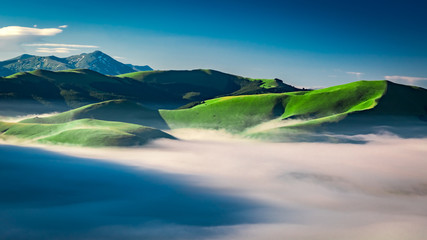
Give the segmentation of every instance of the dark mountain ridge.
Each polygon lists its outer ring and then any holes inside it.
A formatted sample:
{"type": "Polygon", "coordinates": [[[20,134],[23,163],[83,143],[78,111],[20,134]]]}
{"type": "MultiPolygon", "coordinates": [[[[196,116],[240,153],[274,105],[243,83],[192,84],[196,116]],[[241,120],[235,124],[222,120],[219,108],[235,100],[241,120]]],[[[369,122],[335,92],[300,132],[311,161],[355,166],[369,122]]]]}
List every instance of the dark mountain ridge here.
{"type": "Polygon", "coordinates": [[[158,71],[138,72],[115,76],[109,76],[87,69],[56,71],[39,70],[19,73],[6,77],[0,77],[0,116],[8,111],[13,111],[27,113],[34,113],[50,111],[62,111],[101,101],[120,99],[124,99],[148,105],[154,108],[161,108],[172,109],[193,102],[202,101],[219,96],[251,94],[260,93],[299,91],[299,89],[283,83],[282,81],[266,79],[251,79],[211,70],[173,71],[158,71]],[[8,104],[12,102],[25,102],[25,104],[8,104]],[[38,110],[48,106],[48,110],[38,110]],[[266,82],[270,85],[265,86],[266,82]]]}

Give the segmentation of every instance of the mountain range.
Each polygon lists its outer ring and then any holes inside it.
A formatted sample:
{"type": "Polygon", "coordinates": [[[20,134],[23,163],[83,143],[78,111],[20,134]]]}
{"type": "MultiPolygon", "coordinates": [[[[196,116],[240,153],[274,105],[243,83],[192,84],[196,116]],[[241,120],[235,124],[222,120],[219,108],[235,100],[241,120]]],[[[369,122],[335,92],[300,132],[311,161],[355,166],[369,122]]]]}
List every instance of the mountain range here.
{"type": "Polygon", "coordinates": [[[95,52],[71,56],[66,58],[61,58],[54,56],[39,56],[24,54],[15,58],[0,62],[0,76],[7,76],[21,72],[38,70],[38,69],[54,71],[78,69],[89,69],[107,75],[116,75],[140,71],[148,71],[153,69],[147,65],[143,66],[139,66],[130,64],[125,64],[118,61],[106,54],[100,51],[93,51],[95,52]]]}

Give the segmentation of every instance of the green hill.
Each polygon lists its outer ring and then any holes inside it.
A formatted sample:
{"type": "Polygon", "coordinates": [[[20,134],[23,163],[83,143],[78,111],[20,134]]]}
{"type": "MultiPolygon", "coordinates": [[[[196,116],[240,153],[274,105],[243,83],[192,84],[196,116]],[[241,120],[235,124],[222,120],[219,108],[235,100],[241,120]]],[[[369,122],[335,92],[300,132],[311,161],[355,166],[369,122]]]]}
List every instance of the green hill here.
{"type": "Polygon", "coordinates": [[[142,82],[155,85],[167,89],[171,89],[177,94],[188,100],[200,101],[222,95],[231,95],[254,94],[273,92],[284,92],[297,91],[298,89],[289,85],[285,84],[280,80],[276,79],[256,79],[246,78],[234,75],[228,74],[213,70],[200,70],[182,71],[152,71],[138,72],[119,75],[117,77],[130,78],[142,82]]]}
{"type": "Polygon", "coordinates": [[[380,127],[388,127],[387,130],[404,135],[408,128],[417,127],[422,129],[421,134],[427,134],[427,90],[420,88],[396,84],[386,81],[361,81],[308,92],[296,92],[276,94],[265,94],[249,96],[240,96],[224,97],[205,101],[204,103],[188,109],[174,110],[163,110],[159,112],[171,128],[184,128],[188,127],[222,129],[238,133],[243,133],[254,136],[282,133],[292,133],[296,131],[318,131],[353,134],[365,132],[369,133],[380,127]],[[357,123],[363,119],[363,125],[357,123]]]}
{"type": "Polygon", "coordinates": [[[172,109],[195,101],[198,102],[219,96],[263,93],[268,92],[283,92],[299,90],[278,80],[263,80],[251,79],[211,70],[173,71],[151,71],[131,73],[117,76],[108,76],[86,69],[52,72],[45,70],[37,70],[30,72],[19,73],[6,77],[0,77],[0,116],[6,112],[20,112],[24,114],[54,111],[62,111],[102,101],[118,99],[124,99],[148,105],[152,108],[161,108],[172,109]]]}
{"type": "Polygon", "coordinates": [[[107,146],[136,146],[145,144],[150,141],[160,138],[164,138],[175,139],[172,136],[159,130],[134,124],[123,123],[119,122],[113,122],[90,119],[83,119],[57,124],[23,123],[12,123],[0,122],[0,137],[5,138],[11,137],[40,143],[59,144],[86,146],[96,147],[107,146]]]}
{"type": "Polygon", "coordinates": [[[390,82],[386,82],[387,86],[386,90],[379,100],[377,105],[368,111],[359,111],[350,113],[342,120],[337,124],[324,124],[324,130],[342,134],[364,134],[386,130],[404,137],[423,137],[427,136],[427,90],[423,88],[418,87],[401,85],[390,82]]]}
{"type": "Polygon", "coordinates": [[[137,103],[126,100],[111,100],[85,106],[45,118],[30,118],[17,123],[0,123],[0,130],[6,135],[42,142],[75,144],[89,146],[123,146],[138,145],[159,137],[174,138],[159,130],[128,123],[134,123],[163,128],[195,128],[224,129],[230,132],[247,136],[279,141],[343,141],[337,137],[329,137],[328,133],[350,135],[373,133],[386,130],[404,137],[427,137],[427,90],[422,88],[407,86],[385,81],[361,81],[318,90],[283,93],[271,93],[250,95],[228,96],[207,100],[191,108],[175,110],[150,110],[137,103]],[[120,122],[108,122],[99,120],[111,120],[120,122]]]}
{"type": "Polygon", "coordinates": [[[55,116],[41,118],[39,117],[31,118],[21,121],[21,123],[64,123],[75,120],[88,118],[93,119],[131,123],[162,129],[168,128],[166,124],[157,111],[146,108],[137,103],[126,100],[111,100],[88,105],[75,109],[54,115],[55,116]]]}

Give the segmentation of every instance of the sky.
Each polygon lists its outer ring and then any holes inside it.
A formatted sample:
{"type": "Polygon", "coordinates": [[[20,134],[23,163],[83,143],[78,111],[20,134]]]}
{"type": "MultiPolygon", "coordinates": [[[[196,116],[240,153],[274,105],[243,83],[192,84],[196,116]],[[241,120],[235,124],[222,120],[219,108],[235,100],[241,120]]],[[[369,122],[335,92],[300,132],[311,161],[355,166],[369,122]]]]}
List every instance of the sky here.
{"type": "Polygon", "coordinates": [[[153,1],[91,1],[87,0],[61,1],[42,0],[36,1],[4,1],[0,10],[0,61],[12,58],[24,53],[46,56],[51,55],[62,57],[100,50],[122,62],[150,66],[158,70],[208,68],[253,78],[279,78],[290,84],[301,87],[325,87],[360,80],[386,79],[401,83],[427,87],[427,24],[427,1],[360,0],[356,1],[324,0],[280,1],[265,0],[261,1],[230,1],[221,0],[213,1],[173,0],[153,1]]]}

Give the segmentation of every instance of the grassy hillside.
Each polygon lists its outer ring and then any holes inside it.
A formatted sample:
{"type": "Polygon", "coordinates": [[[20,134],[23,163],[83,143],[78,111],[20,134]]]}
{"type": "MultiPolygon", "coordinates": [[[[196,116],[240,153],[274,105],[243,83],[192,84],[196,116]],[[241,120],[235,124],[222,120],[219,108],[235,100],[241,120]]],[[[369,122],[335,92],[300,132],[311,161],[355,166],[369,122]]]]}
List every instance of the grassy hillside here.
{"type": "Polygon", "coordinates": [[[116,77],[129,78],[145,83],[158,85],[167,88],[172,88],[182,96],[184,96],[188,93],[198,93],[198,95],[193,95],[191,100],[201,100],[225,94],[230,95],[234,95],[249,94],[267,92],[282,92],[297,91],[298,89],[289,85],[285,84],[280,80],[276,79],[256,79],[246,78],[234,75],[228,74],[213,70],[197,69],[199,70],[183,71],[178,71],[174,70],[170,71],[155,71],[137,72],[119,75],[116,77]],[[205,95],[207,97],[200,97],[205,95]]]}
{"type": "Polygon", "coordinates": [[[201,104],[189,109],[171,110],[160,110],[160,114],[171,128],[184,128],[188,127],[195,128],[203,128],[224,129],[236,132],[240,132],[247,128],[278,117],[283,113],[282,103],[287,96],[283,94],[261,94],[259,95],[252,95],[224,97],[208,100],[201,104]]]}
{"type": "Polygon", "coordinates": [[[379,100],[377,105],[368,111],[359,111],[350,113],[342,120],[337,124],[324,124],[324,130],[342,134],[364,134],[379,131],[389,131],[404,137],[423,137],[427,136],[427,90],[423,88],[403,85],[387,82],[387,87],[385,92],[379,100]]]}
{"type": "Polygon", "coordinates": [[[121,146],[138,145],[159,137],[173,137],[158,130],[128,123],[135,123],[164,128],[198,128],[223,129],[246,136],[266,138],[270,140],[287,141],[339,141],[323,133],[330,133],[351,135],[377,132],[385,130],[407,137],[427,136],[427,89],[396,84],[386,81],[360,81],[318,90],[283,93],[273,93],[250,95],[228,96],[207,100],[191,108],[175,110],[150,110],[137,103],[125,100],[111,100],[85,106],[49,117],[27,119],[17,123],[0,123],[0,130],[3,134],[41,142],[74,144],[89,146],[121,146]],[[112,120],[121,122],[107,122],[98,120],[112,120]]]}
{"type": "Polygon", "coordinates": [[[387,85],[385,81],[378,81],[376,82],[359,82],[306,92],[298,92],[275,94],[267,94],[224,97],[205,101],[205,103],[196,106],[190,109],[174,110],[160,110],[161,115],[172,128],[190,126],[193,127],[222,128],[232,130],[240,131],[260,123],[278,118],[283,119],[313,119],[360,110],[365,110],[374,107],[378,98],[384,93],[387,85]]]}
{"type": "Polygon", "coordinates": [[[427,126],[424,122],[427,118],[427,93],[425,89],[395,84],[387,81],[360,81],[352,83],[308,92],[296,92],[276,94],[264,94],[260,95],[224,97],[210,100],[189,109],[173,110],[163,110],[159,112],[171,128],[183,128],[188,127],[224,129],[234,132],[240,132],[245,131],[249,134],[258,134],[264,132],[270,133],[274,130],[280,129],[290,131],[298,129],[335,131],[339,130],[338,126],[353,127],[352,123],[347,121],[354,118],[356,123],[362,118],[366,120],[361,128],[369,128],[373,126],[389,125],[395,127],[408,124],[404,121],[398,122],[394,121],[386,122],[371,120],[381,116],[391,119],[398,116],[413,120],[419,124],[427,126]]]}
{"type": "Polygon", "coordinates": [[[117,76],[108,76],[86,69],[77,69],[54,72],[43,70],[19,73],[6,77],[0,78],[0,106],[5,106],[0,109],[0,115],[9,108],[7,103],[24,102],[32,107],[23,108],[24,104],[16,104],[15,109],[8,109],[17,111],[21,108],[24,113],[31,113],[31,109],[36,109],[32,106],[44,106],[49,107],[48,111],[70,109],[102,101],[117,99],[124,99],[141,103],[158,108],[172,109],[196,101],[201,101],[220,96],[230,95],[251,94],[270,92],[284,92],[298,90],[293,87],[285,84],[279,80],[259,80],[246,78],[211,70],[175,71],[152,71],[131,73],[117,76]]]}
{"type": "Polygon", "coordinates": [[[162,138],[167,138],[174,139],[174,137],[159,130],[134,124],[87,119],[82,119],[59,124],[22,123],[12,123],[0,122],[0,130],[2,138],[12,137],[41,143],[60,144],[86,146],[96,147],[105,146],[133,146],[142,145],[151,140],[162,138]]]}
{"type": "Polygon", "coordinates": [[[64,123],[75,120],[88,118],[90,119],[94,119],[110,121],[117,121],[129,123],[133,123],[151,127],[164,129],[168,127],[157,111],[146,108],[137,103],[126,100],[110,100],[102,102],[88,105],[48,117],[40,118],[39,117],[26,119],[20,122],[25,123],[64,123]]]}
{"type": "Polygon", "coordinates": [[[118,75],[118,77],[125,78],[129,78],[152,85],[159,86],[164,89],[170,89],[170,91],[178,95],[183,99],[194,101],[200,101],[220,96],[229,95],[255,94],[273,92],[282,92],[297,91],[298,89],[289,85],[285,84],[280,80],[276,79],[254,79],[228,74],[213,70],[197,69],[199,70],[183,71],[152,71],[140,72],[118,75]]]}

